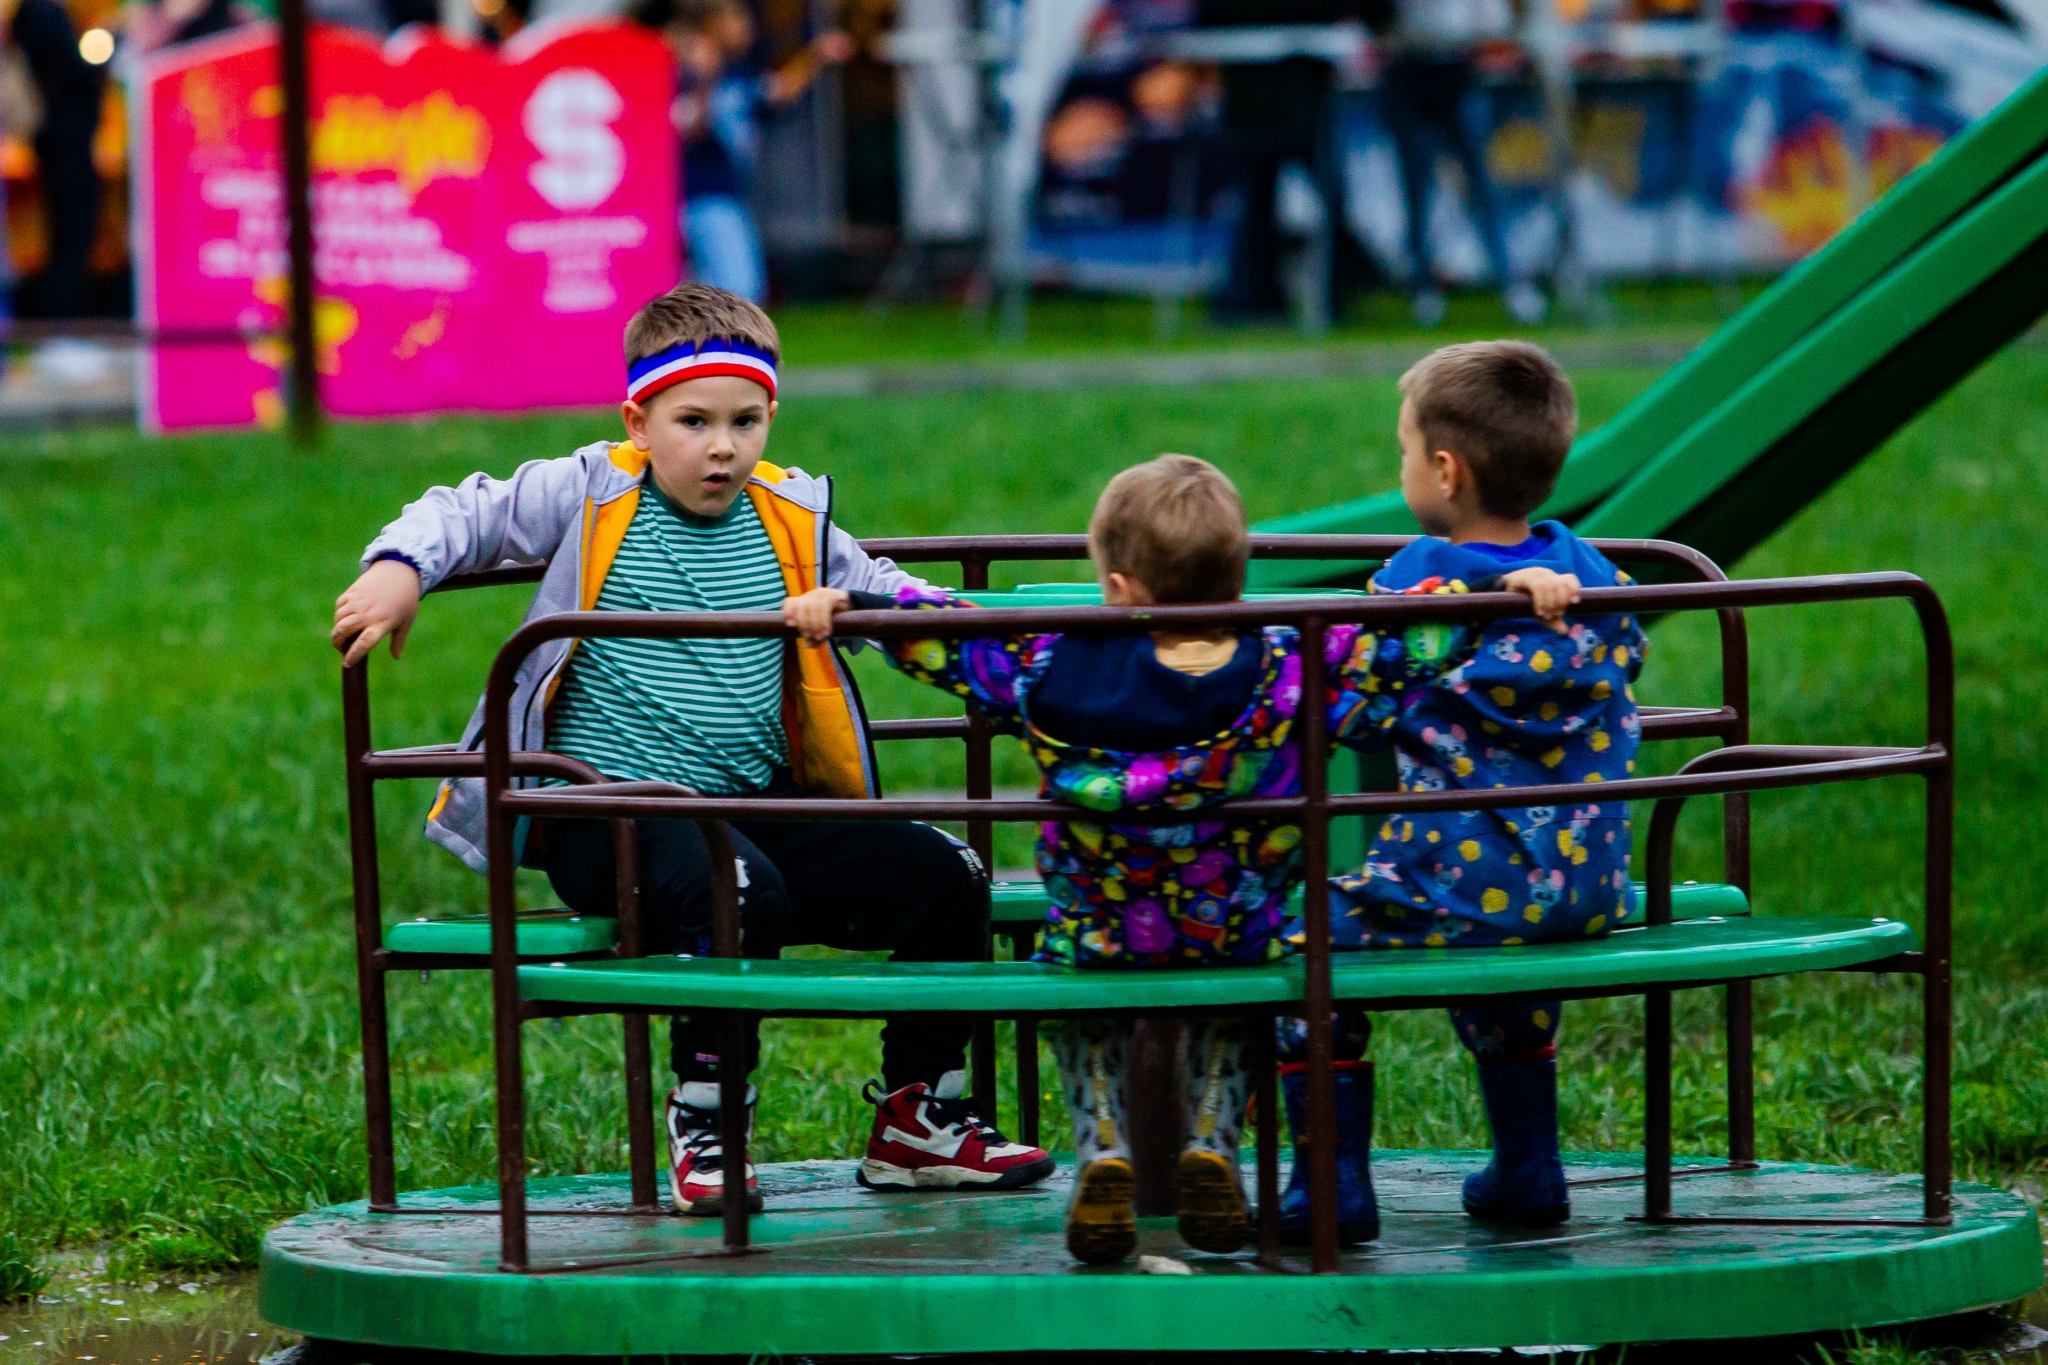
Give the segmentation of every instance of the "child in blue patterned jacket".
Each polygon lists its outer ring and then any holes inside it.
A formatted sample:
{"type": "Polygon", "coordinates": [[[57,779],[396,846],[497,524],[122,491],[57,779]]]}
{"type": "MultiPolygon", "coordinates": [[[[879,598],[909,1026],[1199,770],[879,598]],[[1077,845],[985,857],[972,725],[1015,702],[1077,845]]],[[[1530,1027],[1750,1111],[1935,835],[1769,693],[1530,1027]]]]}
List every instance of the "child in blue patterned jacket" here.
{"type": "MultiPolygon", "coordinates": [[[[1036,859],[1052,905],[1040,960],[1093,968],[1224,967],[1273,961],[1284,954],[1284,906],[1301,877],[1300,828],[1287,820],[1227,818],[1231,799],[1298,795],[1300,763],[1291,725],[1305,685],[1326,687],[1333,738],[1355,743],[1369,727],[1389,725],[1405,701],[1470,658],[1478,631],[1465,626],[1419,625],[1383,635],[1351,625],[1331,628],[1319,668],[1306,669],[1293,628],[1099,637],[1068,635],[894,641],[888,650],[900,670],[958,695],[1002,730],[1020,737],[1043,774],[1043,795],[1093,815],[1044,822],[1036,859]],[[1118,812],[1201,811],[1193,822],[1158,826],[1116,821],[1118,812]]],[[[1091,553],[1110,605],[1233,602],[1242,591],[1249,545],[1242,504],[1230,482],[1207,462],[1172,454],[1123,472],[1105,489],[1090,523],[1091,553]]],[[[1068,1220],[1068,1247],[1083,1262],[1121,1261],[1136,1245],[1122,1079],[1128,1020],[1066,1023],[1052,1035],[1071,1109],[1079,1173],[1068,1220]]],[[[1197,1249],[1229,1253],[1244,1244],[1248,1223],[1235,1155],[1246,1102],[1242,1024],[1203,1019],[1188,1028],[1188,1145],[1180,1160],[1181,1236],[1197,1249]]],[[[888,596],[821,589],[785,603],[785,618],[812,639],[830,634],[832,615],[851,606],[945,607],[967,605],[943,591],[916,585],[888,596]]],[[[1570,582],[1540,566],[1508,579],[1554,616],[1569,602],[1570,582]]],[[[1418,584],[1416,591],[1463,591],[1463,587],[1418,584]]]]}
{"type": "MultiPolygon", "coordinates": [[[[1526,519],[1549,495],[1573,438],[1576,406],[1568,379],[1539,347],[1506,341],[1449,346],[1425,358],[1403,376],[1399,432],[1404,499],[1427,534],[1388,560],[1372,582],[1380,592],[1459,591],[1482,578],[1544,566],[1578,586],[1615,586],[1632,580],[1560,523],[1526,519]]],[[[1403,816],[1383,823],[1360,871],[1332,880],[1332,943],[1339,949],[1492,946],[1601,937],[1631,911],[1630,826],[1625,802],[1403,816]]],[[[1627,614],[1574,614],[1554,622],[1508,618],[1487,623],[1474,661],[1420,689],[1388,724],[1367,733],[1393,745],[1404,792],[1611,781],[1633,773],[1641,728],[1632,688],[1646,645],[1639,622],[1627,614]]],[[[1494,1143],[1493,1160],[1464,1183],[1463,1206],[1473,1217],[1537,1227],[1563,1221],[1570,1211],[1558,1146],[1554,1041],[1561,1005],[1475,1001],[1452,1010],[1459,1037],[1475,1057],[1494,1143]]],[[[1371,1069],[1361,1058],[1371,1030],[1362,1013],[1339,1019],[1340,1230],[1346,1241],[1368,1240],[1378,1229],[1370,1179],[1371,1069]]],[[[1306,1079],[1298,1023],[1282,1037],[1282,1083],[1298,1144],[1306,1079]]],[[[1298,1239],[1308,1231],[1306,1163],[1299,1160],[1283,1206],[1283,1233],[1298,1239]]]]}

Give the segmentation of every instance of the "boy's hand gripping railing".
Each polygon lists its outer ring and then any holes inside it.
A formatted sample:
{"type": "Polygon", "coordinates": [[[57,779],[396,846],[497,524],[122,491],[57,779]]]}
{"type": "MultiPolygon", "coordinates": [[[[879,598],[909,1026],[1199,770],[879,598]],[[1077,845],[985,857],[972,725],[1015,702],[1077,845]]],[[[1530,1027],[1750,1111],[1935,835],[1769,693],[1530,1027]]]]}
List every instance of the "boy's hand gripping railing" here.
{"type": "MultiPolygon", "coordinates": [[[[1752,606],[1906,597],[1916,602],[1929,645],[1930,742],[1919,749],[1856,751],[1860,756],[1734,771],[1528,788],[1329,796],[1323,759],[1306,759],[1301,796],[1241,801],[1231,808],[1241,816],[1294,816],[1303,822],[1310,930],[1304,968],[1310,1055],[1325,1062],[1310,1069],[1311,1150],[1333,1151],[1328,1003],[1333,999],[1326,927],[1327,826],[1330,815],[1477,809],[1573,799],[1608,801],[1736,793],[1905,773],[1929,776],[1929,1043],[1944,1054],[1928,1058],[1928,1084],[1946,1087],[1949,766],[1952,691],[1946,627],[1931,589],[1910,574],[1869,575],[1589,590],[1582,611],[1643,613],[1694,608],[1733,611],[1752,606]]],[[[498,1050],[505,1269],[524,1269],[523,1104],[517,1031],[525,1013],[517,996],[510,844],[512,821],[522,814],[602,818],[669,818],[714,821],[732,812],[731,799],[682,798],[623,783],[600,789],[512,792],[508,710],[514,672],[528,652],[554,637],[610,635],[643,638],[785,636],[780,617],[765,613],[575,613],[530,622],[507,644],[494,665],[486,701],[486,771],[491,852],[494,997],[498,1050]]],[[[841,618],[846,634],[875,638],[1053,631],[1079,633],[1291,623],[1313,650],[1333,623],[1398,624],[1405,621],[1484,620],[1526,612],[1526,600],[1506,593],[1392,598],[1343,603],[1287,600],[1211,607],[1026,609],[974,614],[859,612],[841,618]]],[[[1040,821],[1047,809],[1040,801],[876,801],[821,799],[749,799],[745,813],[753,819],[961,819],[1040,821]]],[[[1928,1202],[1947,1208],[1946,1103],[1929,1096],[1928,1202]]],[[[1304,755],[1325,755],[1329,740],[1320,689],[1309,688],[1297,718],[1304,755]]],[[[745,1164],[743,1105],[732,1102],[726,1115],[728,1188],[738,1190],[745,1164]]],[[[1334,1221],[1325,1215],[1313,1225],[1313,1267],[1325,1273],[1338,1265],[1334,1221]]],[[[737,949],[738,899],[730,886],[719,895],[720,939],[728,951],[737,949]]],[[[1311,1171],[1312,1205],[1335,1206],[1333,1163],[1316,1160],[1311,1171]]],[[[740,1199],[726,1210],[729,1247],[744,1250],[746,1230],[740,1199]]],[[[1131,823],[1168,824],[1199,818],[1200,812],[1132,812],[1131,823]]],[[[743,1075],[723,1079],[729,1102],[744,1096],[743,1075]]],[[[1668,906],[1668,867],[1659,901],[1668,906]]]]}

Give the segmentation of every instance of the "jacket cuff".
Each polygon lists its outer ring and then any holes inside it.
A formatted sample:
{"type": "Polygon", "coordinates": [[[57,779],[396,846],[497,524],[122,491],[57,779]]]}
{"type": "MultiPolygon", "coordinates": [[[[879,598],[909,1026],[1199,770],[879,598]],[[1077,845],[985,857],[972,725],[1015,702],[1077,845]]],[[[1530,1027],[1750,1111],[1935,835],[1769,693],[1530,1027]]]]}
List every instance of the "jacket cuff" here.
{"type": "Polygon", "coordinates": [[[893,595],[859,590],[848,590],[851,609],[858,610],[889,610],[895,607],[896,601],[893,595]]]}
{"type": "Polygon", "coordinates": [[[411,555],[397,549],[386,549],[377,552],[370,557],[365,567],[387,560],[394,560],[404,563],[424,580],[425,575],[419,564],[411,555]]]}

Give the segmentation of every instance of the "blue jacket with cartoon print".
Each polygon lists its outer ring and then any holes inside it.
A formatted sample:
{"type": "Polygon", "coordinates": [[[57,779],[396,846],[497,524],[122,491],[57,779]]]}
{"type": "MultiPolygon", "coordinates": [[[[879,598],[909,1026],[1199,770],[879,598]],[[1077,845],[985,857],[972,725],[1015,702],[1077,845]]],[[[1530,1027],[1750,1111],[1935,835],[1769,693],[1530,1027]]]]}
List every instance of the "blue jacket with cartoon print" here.
{"type": "MultiPolygon", "coordinates": [[[[1339,947],[1486,946],[1602,936],[1632,911],[1628,805],[1616,802],[1399,817],[1382,824],[1361,871],[1332,880],[1333,944],[1339,947]]],[[[1646,639],[1633,615],[1573,615],[1564,635],[1529,617],[1489,622],[1472,660],[1417,691],[1388,727],[1364,727],[1360,737],[1394,745],[1402,791],[1427,791],[1619,780],[1634,771],[1641,724],[1631,685],[1640,672],[1646,639]]],[[[1520,547],[1460,546],[1438,538],[1418,539],[1393,557],[1372,580],[1375,591],[1403,593],[1461,588],[1527,566],[1575,574],[1587,588],[1626,584],[1630,578],[1559,522],[1545,520],[1520,547]]]]}

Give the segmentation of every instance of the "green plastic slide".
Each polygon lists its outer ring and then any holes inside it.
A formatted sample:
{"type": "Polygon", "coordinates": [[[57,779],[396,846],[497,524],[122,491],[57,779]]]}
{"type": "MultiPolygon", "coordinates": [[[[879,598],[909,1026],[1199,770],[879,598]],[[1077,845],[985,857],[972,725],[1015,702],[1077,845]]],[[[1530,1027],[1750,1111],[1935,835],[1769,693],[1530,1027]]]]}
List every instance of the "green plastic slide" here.
{"type": "MultiPolygon", "coordinates": [[[[1543,515],[1563,518],[1589,536],[1677,538],[1730,565],[2048,309],[2048,72],[2044,72],[1955,139],[1818,251],[1793,268],[1613,419],[1577,442],[1543,515]]],[[[1259,531],[1299,533],[1404,533],[1416,529],[1396,492],[1270,520],[1259,531]]],[[[1255,584],[1266,589],[1355,580],[1359,565],[1270,561],[1256,565],[1255,584]]]]}

